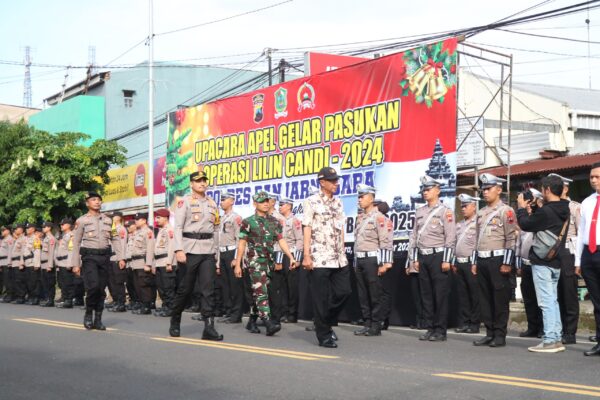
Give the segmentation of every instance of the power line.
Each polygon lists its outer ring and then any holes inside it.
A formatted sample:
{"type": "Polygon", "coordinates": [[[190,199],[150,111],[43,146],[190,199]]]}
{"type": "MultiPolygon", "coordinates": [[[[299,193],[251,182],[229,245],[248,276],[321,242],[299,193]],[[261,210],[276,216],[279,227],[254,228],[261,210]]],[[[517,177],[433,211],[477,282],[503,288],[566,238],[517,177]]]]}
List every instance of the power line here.
{"type": "Polygon", "coordinates": [[[562,37],[547,35],[538,34],[527,32],[523,32],[505,29],[498,29],[500,28],[494,30],[505,32],[521,35],[551,39],[560,40],[573,42],[589,44],[600,44],[600,41],[593,41],[562,37]]]}

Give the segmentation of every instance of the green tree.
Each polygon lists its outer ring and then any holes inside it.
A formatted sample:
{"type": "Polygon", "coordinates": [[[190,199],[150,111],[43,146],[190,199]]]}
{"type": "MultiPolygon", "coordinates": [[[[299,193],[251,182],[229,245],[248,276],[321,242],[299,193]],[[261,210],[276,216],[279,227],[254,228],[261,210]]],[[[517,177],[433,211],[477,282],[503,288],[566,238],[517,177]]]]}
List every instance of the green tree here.
{"type": "Polygon", "coordinates": [[[78,143],[89,138],[86,134],[69,132],[54,134],[32,128],[23,123],[13,124],[0,121],[0,153],[6,155],[0,159],[0,223],[25,222],[38,222],[44,220],[57,221],[65,216],[76,217],[80,216],[85,208],[85,192],[96,191],[102,193],[104,184],[96,178],[100,177],[104,182],[108,182],[107,171],[111,165],[124,165],[126,160],[124,148],[115,142],[97,139],[89,148],[78,143]]]}

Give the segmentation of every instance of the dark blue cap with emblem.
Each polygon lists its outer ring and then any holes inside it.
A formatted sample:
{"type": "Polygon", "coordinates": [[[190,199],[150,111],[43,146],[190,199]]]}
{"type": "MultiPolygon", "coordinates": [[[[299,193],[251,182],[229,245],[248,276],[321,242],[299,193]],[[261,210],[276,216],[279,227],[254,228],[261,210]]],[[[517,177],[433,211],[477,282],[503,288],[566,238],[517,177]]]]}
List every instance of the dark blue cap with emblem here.
{"type": "Polygon", "coordinates": [[[204,180],[208,181],[208,177],[206,173],[203,171],[197,171],[189,175],[189,177],[190,181],[199,181],[204,180]]]}
{"type": "Polygon", "coordinates": [[[85,200],[88,200],[92,198],[100,198],[98,199],[102,200],[102,196],[99,193],[91,191],[87,193],[85,197],[85,200]]]}

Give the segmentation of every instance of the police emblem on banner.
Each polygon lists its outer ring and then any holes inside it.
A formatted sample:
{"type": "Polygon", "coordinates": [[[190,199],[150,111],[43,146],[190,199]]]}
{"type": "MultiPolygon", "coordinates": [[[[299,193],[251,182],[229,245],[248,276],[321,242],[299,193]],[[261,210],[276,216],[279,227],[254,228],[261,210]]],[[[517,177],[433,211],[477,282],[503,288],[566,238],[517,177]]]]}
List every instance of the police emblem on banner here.
{"type": "Polygon", "coordinates": [[[264,111],[263,107],[264,103],[264,94],[257,94],[252,98],[253,106],[253,119],[255,123],[259,123],[263,120],[264,116],[264,111]]]}
{"type": "Polygon", "coordinates": [[[287,89],[281,87],[274,92],[275,101],[275,108],[276,112],[274,116],[276,120],[277,119],[285,117],[288,115],[287,108],[287,89]]]}
{"type": "Polygon", "coordinates": [[[306,109],[315,109],[315,91],[312,85],[305,82],[299,89],[297,94],[298,106],[298,112],[306,109]]]}

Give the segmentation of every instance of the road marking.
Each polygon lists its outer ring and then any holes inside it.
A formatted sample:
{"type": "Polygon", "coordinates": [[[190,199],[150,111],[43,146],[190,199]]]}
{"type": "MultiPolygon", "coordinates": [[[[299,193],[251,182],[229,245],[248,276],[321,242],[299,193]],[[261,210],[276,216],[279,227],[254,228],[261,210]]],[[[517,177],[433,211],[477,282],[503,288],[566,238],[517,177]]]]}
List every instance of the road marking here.
{"type": "MultiPolygon", "coordinates": [[[[15,318],[14,321],[24,322],[29,323],[49,326],[66,328],[80,330],[85,330],[87,329],[81,325],[83,324],[78,324],[67,322],[61,321],[49,320],[37,318],[25,318],[23,319],[19,318],[15,318]]],[[[118,329],[111,328],[107,328],[107,331],[115,331],[118,329]]]]}
{"type": "Polygon", "coordinates": [[[182,344],[210,347],[236,351],[246,352],[265,355],[297,359],[309,361],[333,359],[337,359],[340,357],[309,353],[300,352],[278,349],[243,345],[223,342],[217,342],[185,338],[152,337],[153,340],[182,344]]]}
{"type": "Polygon", "coordinates": [[[580,385],[568,383],[530,379],[499,375],[487,374],[472,372],[458,372],[456,373],[449,373],[433,374],[433,376],[443,377],[453,379],[467,380],[479,382],[491,383],[525,388],[573,394],[585,395],[595,397],[600,397],[600,387],[580,385]]]}

